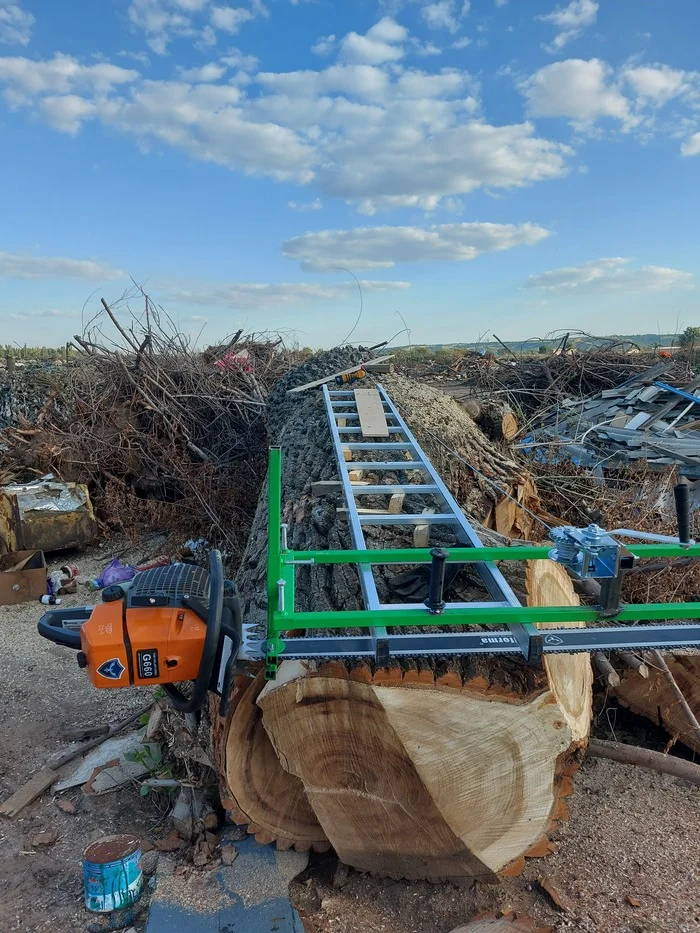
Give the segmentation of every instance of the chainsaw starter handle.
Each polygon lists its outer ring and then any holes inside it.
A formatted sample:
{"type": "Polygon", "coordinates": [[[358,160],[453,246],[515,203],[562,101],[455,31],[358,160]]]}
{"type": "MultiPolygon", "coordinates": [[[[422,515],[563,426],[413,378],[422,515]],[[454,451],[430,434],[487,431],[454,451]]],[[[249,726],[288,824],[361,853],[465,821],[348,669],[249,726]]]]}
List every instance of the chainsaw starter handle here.
{"type": "Polygon", "coordinates": [[[162,684],[163,688],[168,695],[175,708],[184,713],[192,713],[200,710],[206,701],[213,670],[218,651],[222,621],[224,597],[224,577],[221,553],[217,550],[211,550],[209,556],[209,605],[207,614],[206,631],[199,669],[190,697],[186,697],[174,684],[162,684]]]}

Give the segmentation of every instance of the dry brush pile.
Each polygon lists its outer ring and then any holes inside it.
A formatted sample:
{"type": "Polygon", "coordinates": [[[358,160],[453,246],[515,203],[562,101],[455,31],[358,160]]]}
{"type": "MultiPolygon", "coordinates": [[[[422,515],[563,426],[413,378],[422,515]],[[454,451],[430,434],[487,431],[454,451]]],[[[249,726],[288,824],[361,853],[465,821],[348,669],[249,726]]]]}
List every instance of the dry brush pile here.
{"type": "Polygon", "coordinates": [[[76,359],[42,372],[43,405],[17,420],[0,435],[0,474],[23,479],[52,472],[61,480],[87,482],[104,530],[120,529],[134,535],[147,529],[163,529],[185,538],[201,536],[220,546],[235,560],[245,544],[266,463],[267,435],[266,400],[273,383],[299,362],[299,353],[286,349],[281,337],[238,333],[221,345],[197,351],[164,313],[147,301],[147,313],[141,318],[105,307],[105,315],[119,335],[112,340],[105,336],[105,317],[97,320],[75,341],[79,352],[76,359]]]}

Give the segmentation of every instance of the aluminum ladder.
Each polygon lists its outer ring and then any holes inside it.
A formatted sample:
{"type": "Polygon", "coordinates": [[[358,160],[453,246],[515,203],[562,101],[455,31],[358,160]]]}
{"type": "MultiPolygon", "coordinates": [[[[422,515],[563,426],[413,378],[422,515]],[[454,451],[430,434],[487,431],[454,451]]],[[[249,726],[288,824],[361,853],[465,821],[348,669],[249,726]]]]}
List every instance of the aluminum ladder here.
{"type": "MultiPolygon", "coordinates": [[[[355,550],[368,550],[363,528],[370,525],[445,525],[451,528],[461,546],[480,548],[484,545],[403,419],[396,406],[382,385],[377,386],[388,425],[389,437],[388,441],[370,441],[363,439],[360,418],[353,389],[331,389],[323,385],[323,395],[347,511],[351,541],[355,550]],[[434,496],[438,512],[415,514],[359,513],[357,503],[358,496],[397,493],[434,496]],[[421,471],[422,483],[364,485],[351,482],[349,473],[355,469],[383,473],[402,471],[421,471]],[[362,460],[363,452],[383,452],[385,460],[362,460]],[[346,450],[360,459],[346,460],[346,450]],[[402,459],[407,453],[411,459],[402,459]]],[[[474,564],[492,601],[447,602],[445,608],[477,611],[487,608],[521,606],[517,596],[494,563],[485,561],[474,564]]],[[[387,625],[391,627],[390,614],[392,610],[425,608],[424,603],[381,603],[370,565],[358,565],[361,588],[366,609],[387,611],[387,625]]],[[[528,663],[536,663],[542,656],[542,634],[531,624],[515,623],[507,627],[528,663]]],[[[387,627],[369,629],[379,664],[387,658],[387,627]]],[[[436,644],[432,653],[439,653],[439,634],[429,639],[436,644]]]]}

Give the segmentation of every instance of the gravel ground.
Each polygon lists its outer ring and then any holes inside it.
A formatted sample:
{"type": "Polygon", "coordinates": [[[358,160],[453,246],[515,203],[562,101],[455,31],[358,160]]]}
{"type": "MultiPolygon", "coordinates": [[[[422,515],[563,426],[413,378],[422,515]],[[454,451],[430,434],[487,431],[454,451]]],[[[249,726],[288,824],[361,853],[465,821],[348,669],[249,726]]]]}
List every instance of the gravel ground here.
{"type": "MultiPolygon", "coordinates": [[[[99,835],[127,832],[146,838],[157,826],[163,815],[155,798],[140,798],[137,788],[128,787],[112,794],[89,798],[78,788],[56,799],[48,792],[13,820],[0,820],[0,930],[67,933],[86,930],[87,916],[82,908],[82,853],[86,845],[99,835]],[[59,832],[56,844],[44,848],[31,845],[36,833],[49,829],[59,832]],[[58,799],[71,801],[76,812],[66,814],[57,805],[58,799]]],[[[50,643],[39,636],[35,626],[44,608],[37,601],[14,607],[0,607],[0,675],[3,715],[0,724],[0,799],[5,799],[45,764],[50,755],[68,744],[61,736],[62,727],[114,723],[148,702],[151,690],[96,690],[76,664],[75,652],[50,643]]],[[[120,547],[110,543],[85,554],[61,555],[49,564],[51,571],[70,561],[78,564],[82,579],[94,578],[120,547]]],[[[78,594],[64,598],[64,606],[80,606],[96,601],[93,594],[81,585],[78,594]]],[[[142,552],[123,555],[125,560],[142,558],[142,552]]],[[[61,773],[71,773],[68,765],[61,773]]]]}
{"type": "MultiPolygon", "coordinates": [[[[560,851],[546,860],[530,860],[523,875],[494,887],[457,888],[453,886],[383,881],[351,871],[342,889],[331,884],[336,862],[332,856],[319,857],[293,887],[293,897],[319,933],[448,933],[480,910],[512,907],[560,930],[581,933],[689,933],[700,930],[700,790],[675,779],[600,760],[588,760],[576,779],[576,792],[570,800],[571,819],[559,832],[560,851]],[[567,914],[555,909],[537,887],[537,878],[545,872],[573,907],[567,914]]],[[[134,787],[99,797],[86,797],[79,788],[61,797],[76,806],[73,814],[58,809],[57,800],[47,793],[15,819],[0,821],[0,930],[36,933],[69,933],[86,930],[87,917],[82,907],[81,853],[88,842],[103,833],[132,832],[146,839],[159,831],[167,808],[156,799],[140,797],[134,787]],[[45,828],[58,830],[58,842],[46,849],[33,847],[32,838],[45,828]]],[[[42,640],[35,629],[43,608],[36,602],[16,607],[0,607],[0,675],[4,713],[0,726],[0,800],[10,795],[59,748],[65,747],[61,727],[115,722],[148,700],[148,690],[95,690],[76,663],[74,653],[42,640]]],[[[94,576],[121,547],[114,543],[73,558],[85,579],[94,576]]],[[[65,605],[82,605],[91,600],[83,587],[80,594],[66,598],[65,605]]],[[[123,558],[141,559],[143,551],[123,558]]],[[[65,554],[51,569],[65,562],[65,554]]]]}

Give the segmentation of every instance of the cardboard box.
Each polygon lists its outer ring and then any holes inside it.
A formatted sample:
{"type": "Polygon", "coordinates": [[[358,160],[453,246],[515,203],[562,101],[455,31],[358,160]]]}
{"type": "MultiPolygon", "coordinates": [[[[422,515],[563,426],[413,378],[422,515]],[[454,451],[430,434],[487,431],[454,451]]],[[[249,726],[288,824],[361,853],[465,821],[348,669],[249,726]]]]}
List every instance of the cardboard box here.
{"type": "Polygon", "coordinates": [[[0,605],[15,605],[32,600],[37,600],[47,592],[47,569],[43,551],[32,550],[14,552],[0,556],[0,605]]]}

